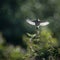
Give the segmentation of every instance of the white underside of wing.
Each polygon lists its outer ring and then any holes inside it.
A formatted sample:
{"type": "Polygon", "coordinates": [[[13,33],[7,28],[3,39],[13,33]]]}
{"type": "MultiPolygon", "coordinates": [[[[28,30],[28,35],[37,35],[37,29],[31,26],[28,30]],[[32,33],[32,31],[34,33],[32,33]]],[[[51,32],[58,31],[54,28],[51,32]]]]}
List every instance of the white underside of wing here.
{"type": "Polygon", "coordinates": [[[44,22],[39,24],[41,25],[39,26],[45,26],[49,24],[49,22],[44,22]]]}
{"type": "Polygon", "coordinates": [[[29,24],[34,25],[36,24],[28,19],[26,20],[29,24]]]}

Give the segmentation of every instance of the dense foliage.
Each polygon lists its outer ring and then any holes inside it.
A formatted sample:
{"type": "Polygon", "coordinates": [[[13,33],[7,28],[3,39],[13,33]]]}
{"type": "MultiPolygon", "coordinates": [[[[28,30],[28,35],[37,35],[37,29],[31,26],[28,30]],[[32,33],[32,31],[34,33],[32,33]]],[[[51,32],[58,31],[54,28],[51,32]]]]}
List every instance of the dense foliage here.
{"type": "Polygon", "coordinates": [[[60,55],[60,1],[58,0],[0,0],[0,60],[39,60],[45,58],[46,60],[50,60],[49,59],[52,55],[52,58],[56,60],[60,59],[59,57],[60,55]],[[35,28],[37,27],[30,25],[26,22],[26,19],[31,19],[31,21],[37,18],[38,18],[42,20],[49,21],[50,23],[49,25],[44,27],[40,27],[39,32],[40,32],[38,36],[31,40],[33,41],[31,43],[30,40],[33,36],[35,34],[36,30],[35,28]]]}

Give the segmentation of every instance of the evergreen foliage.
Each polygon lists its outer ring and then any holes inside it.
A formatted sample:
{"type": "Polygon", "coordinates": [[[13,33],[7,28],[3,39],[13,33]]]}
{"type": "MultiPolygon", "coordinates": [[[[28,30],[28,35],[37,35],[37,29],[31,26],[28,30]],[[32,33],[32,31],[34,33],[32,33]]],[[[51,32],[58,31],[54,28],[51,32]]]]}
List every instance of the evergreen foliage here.
{"type": "Polygon", "coordinates": [[[50,60],[48,59],[52,56],[53,59],[58,60],[60,59],[59,57],[60,55],[60,0],[0,0],[0,60],[42,60],[42,58],[47,59],[45,60],[50,60]],[[36,19],[37,18],[38,18],[42,20],[48,21],[51,23],[48,26],[44,27],[40,27],[39,31],[40,33],[36,36],[33,38],[33,36],[36,32],[35,26],[29,25],[26,21],[26,19],[31,19],[32,21],[36,19]],[[32,41],[29,40],[32,38],[32,41]]]}

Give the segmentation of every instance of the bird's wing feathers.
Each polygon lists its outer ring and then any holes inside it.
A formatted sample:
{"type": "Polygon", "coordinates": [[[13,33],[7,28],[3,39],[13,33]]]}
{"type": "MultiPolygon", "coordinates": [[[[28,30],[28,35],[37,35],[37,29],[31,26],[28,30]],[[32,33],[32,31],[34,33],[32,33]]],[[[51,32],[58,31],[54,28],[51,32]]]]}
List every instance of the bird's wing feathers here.
{"type": "Polygon", "coordinates": [[[49,24],[49,22],[44,22],[40,23],[40,26],[45,26],[49,24]]]}
{"type": "Polygon", "coordinates": [[[26,20],[29,24],[34,25],[36,24],[28,19],[26,20]]]}

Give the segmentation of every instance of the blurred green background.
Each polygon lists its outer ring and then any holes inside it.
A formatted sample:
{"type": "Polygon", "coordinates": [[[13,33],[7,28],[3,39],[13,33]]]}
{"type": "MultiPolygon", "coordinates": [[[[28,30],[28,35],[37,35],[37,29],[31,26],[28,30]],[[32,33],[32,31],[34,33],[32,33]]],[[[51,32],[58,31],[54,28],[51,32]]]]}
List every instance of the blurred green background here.
{"type": "Polygon", "coordinates": [[[41,58],[46,58],[44,59],[49,60],[49,56],[52,55],[55,60],[60,60],[59,55],[60,57],[60,0],[0,0],[0,60],[44,60],[41,58]],[[32,36],[35,32],[35,26],[29,25],[26,21],[26,19],[31,19],[31,21],[35,19],[38,18],[42,20],[48,21],[51,23],[48,26],[44,27],[39,27],[41,28],[40,31],[39,38],[37,39],[33,39],[32,43],[29,42],[30,37],[28,37],[26,33],[28,33],[32,36]],[[30,48],[29,48],[31,45],[36,52],[32,52],[30,48]],[[32,57],[29,56],[32,55],[32,57]]]}

